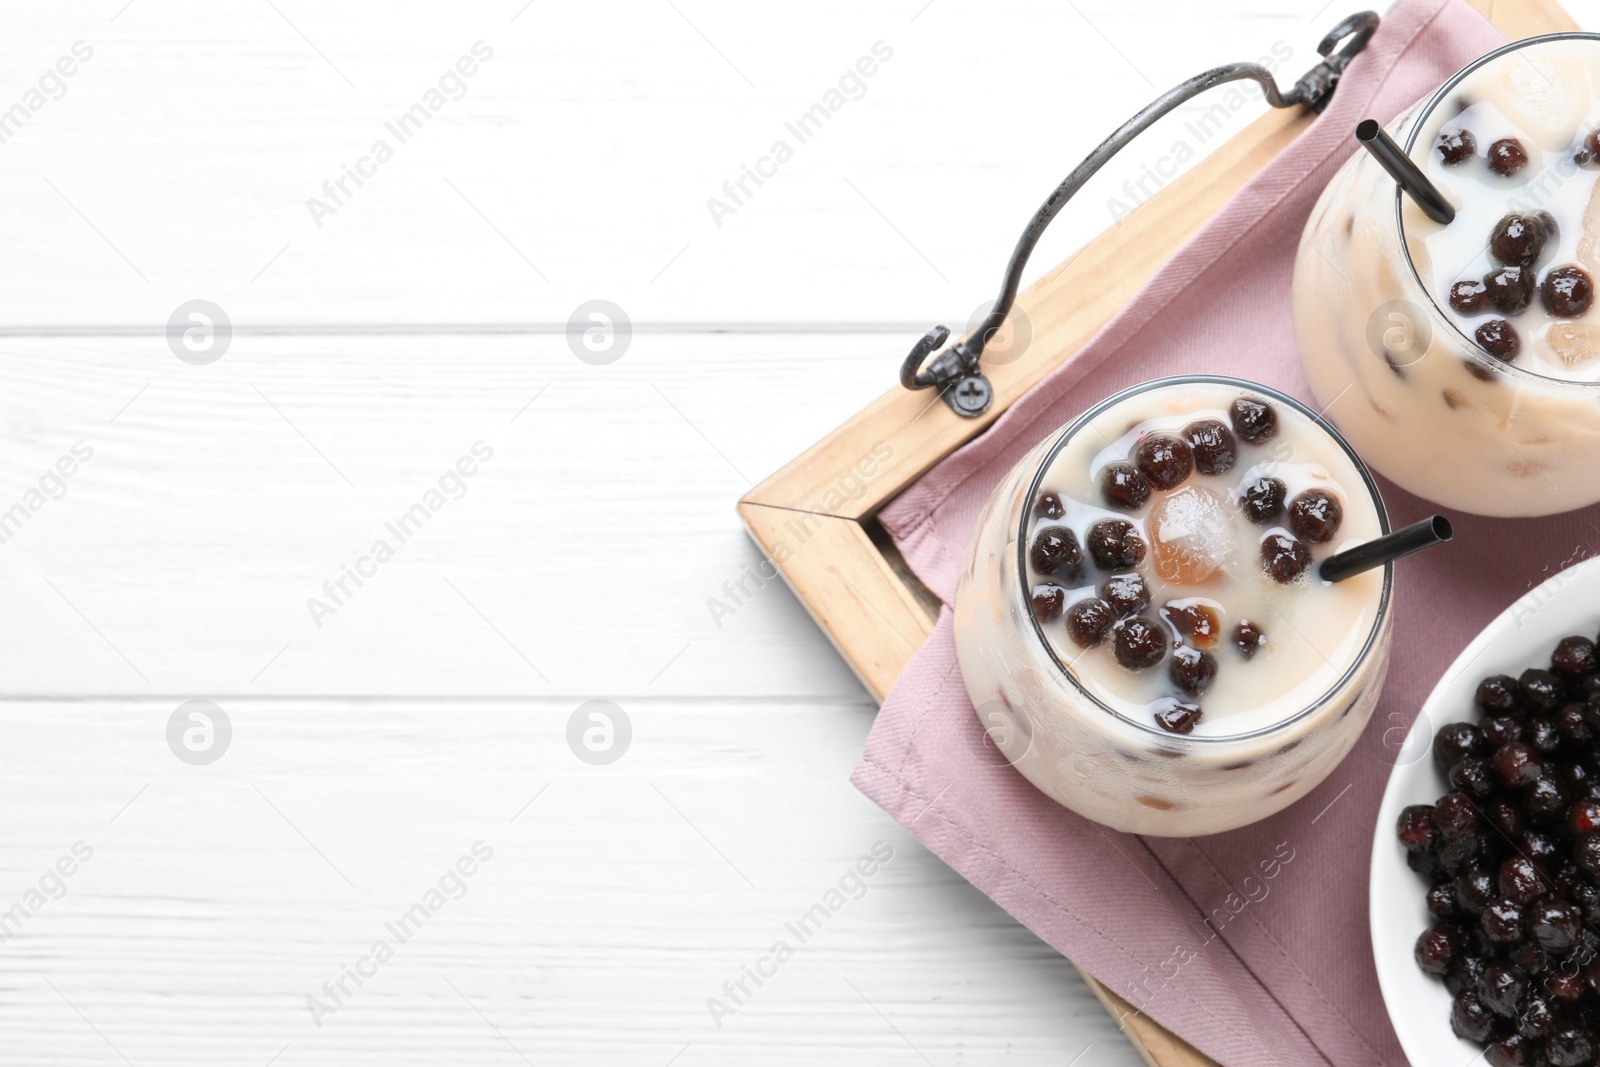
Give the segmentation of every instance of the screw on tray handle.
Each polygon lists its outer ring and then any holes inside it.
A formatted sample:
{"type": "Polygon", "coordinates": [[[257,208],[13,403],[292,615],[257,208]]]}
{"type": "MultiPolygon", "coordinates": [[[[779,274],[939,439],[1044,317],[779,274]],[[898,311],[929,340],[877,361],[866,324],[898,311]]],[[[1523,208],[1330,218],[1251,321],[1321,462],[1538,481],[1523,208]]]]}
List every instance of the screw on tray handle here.
{"type": "Polygon", "coordinates": [[[949,330],[943,326],[934,327],[913,347],[901,367],[900,383],[909,390],[937,388],[947,403],[961,416],[976,417],[987,411],[993,401],[993,388],[979,366],[985,346],[1003,324],[1014,303],[1027,260],[1049,224],[1092,175],[1138,135],[1180,105],[1214,87],[1233,81],[1252,80],[1261,85],[1267,102],[1274,108],[1304,106],[1321,113],[1350,62],[1366,45],[1379,26],[1379,15],[1369,11],[1347,17],[1319,43],[1318,51],[1325,59],[1282,93],[1269,70],[1255,63],[1240,63],[1218,67],[1191,78],[1151,103],[1104,141],[1077,166],[1036,211],[1011,254],[999,298],[979,328],[966,338],[928,358],[948,340],[949,330]]]}

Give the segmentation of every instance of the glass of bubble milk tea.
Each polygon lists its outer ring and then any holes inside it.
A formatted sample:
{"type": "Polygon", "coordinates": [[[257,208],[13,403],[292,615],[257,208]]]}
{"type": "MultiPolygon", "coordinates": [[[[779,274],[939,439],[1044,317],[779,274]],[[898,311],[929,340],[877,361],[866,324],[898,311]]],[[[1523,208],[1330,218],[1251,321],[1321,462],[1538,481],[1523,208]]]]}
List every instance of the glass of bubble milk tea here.
{"type": "Polygon", "coordinates": [[[1367,470],[1343,439],[1320,417],[1286,395],[1235,379],[1191,375],[1146,383],[1107,399],[1031,451],[1003,480],[979,518],[957,586],[954,624],[959,662],[968,692],[989,737],[1012,765],[1051,798],[1092,820],[1123,831],[1162,836],[1191,836],[1228,830],[1269,816],[1304,796],[1338,764],[1359,738],[1378,698],[1389,657],[1391,562],[1330,582],[1320,576],[1330,557],[1387,535],[1385,508],[1367,470]]]}
{"type": "Polygon", "coordinates": [[[1475,61],[1387,128],[1398,150],[1450,206],[1453,218],[1438,222],[1369,153],[1359,151],[1339,171],[1316,205],[1298,251],[1293,293],[1296,338],[1308,382],[1330,418],[1376,470],[1419,496],[1466,511],[1495,516],[1530,516],[1568,511],[1600,499],[1600,310],[1593,301],[1600,251],[1600,35],[1566,33],[1519,41],[1475,61]]]}

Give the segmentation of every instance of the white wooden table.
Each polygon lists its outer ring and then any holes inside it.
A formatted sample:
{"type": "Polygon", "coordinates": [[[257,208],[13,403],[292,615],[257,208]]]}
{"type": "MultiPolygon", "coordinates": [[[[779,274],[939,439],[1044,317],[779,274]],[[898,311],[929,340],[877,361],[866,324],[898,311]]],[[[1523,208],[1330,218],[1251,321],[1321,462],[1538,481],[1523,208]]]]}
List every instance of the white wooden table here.
{"type": "MultiPolygon", "coordinates": [[[[1132,1065],[1136,1057],[1068,964],[935,859],[847,783],[875,709],[781,585],[727,592],[757,560],[731,507],[742,491],[886,387],[909,343],[937,320],[957,325],[991,295],[1015,232],[1042,194],[1096,141],[1159,89],[1214,62],[1278,55],[1284,79],[1299,76],[1344,6],[1272,0],[738,4],[721,0],[315,4],[302,0],[88,0],[10,7],[0,39],[0,277],[0,648],[8,770],[0,781],[0,1063],[33,1064],[971,1064],[1132,1065]],[[168,318],[194,299],[220,306],[235,330],[220,359],[193,366],[169,347],[168,318]],[[567,743],[574,709],[598,698],[624,709],[632,739],[615,762],[590,766],[567,743]],[[597,298],[623,308],[634,332],[614,363],[579,360],[566,329],[575,308],[597,298]],[[167,742],[175,709],[199,698],[221,707],[232,736],[214,763],[186,763],[167,742]],[[887,859],[803,946],[787,929],[876,847],[887,859]],[[803,145],[785,124],[837,101],[803,145]],[[385,126],[422,104],[404,143],[385,126]],[[730,200],[746,165],[768,175],[730,200]],[[404,541],[389,527],[420,503],[404,541]],[[780,938],[794,957],[761,963],[780,938]]],[[[1200,138],[1190,108],[1111,165],[1035,257],[1056,262],[1181,156],[1201,155],[1260,109],[1251,106],[1200,138]]],[[[1600,26],[1600,0],[1576,11],[1600,26]]]]}

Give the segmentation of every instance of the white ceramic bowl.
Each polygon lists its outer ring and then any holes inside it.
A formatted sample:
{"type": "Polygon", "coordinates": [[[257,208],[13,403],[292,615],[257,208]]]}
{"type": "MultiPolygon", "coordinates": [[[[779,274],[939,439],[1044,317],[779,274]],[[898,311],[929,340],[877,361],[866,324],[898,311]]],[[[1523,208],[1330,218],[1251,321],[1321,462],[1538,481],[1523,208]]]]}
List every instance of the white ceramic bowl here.
{"type": "Polygon", "coordinates": [[[1395,836],[1398,814],[1410,804],[1432,804],[1451,788],[1430,754],[1435,731],[1448,722],[1478,718],[1473,699],[1478,682],[1489,674],[1517,675],[1530,666],[1545,666],[1559,639],[1574,634],[1593,637],[1600,624],[1600,557],[1590,558],[1557,574],[1508,607],[1467,646],[1433,690],[1412,727],[1386,789],[1377,821],[1370,873],[1370,926],[1378,978],[1389,1014],[1405,1054],[1414,1065],[1467,1064],[1481,1051],[1478,1046],[1454,1036],[1449,1020],[1452,999],[1441,981],[1422,972],[1413,959],[1414,942],[1433,923],[1424,903],[1427,882],[1406,865],[1404,850],[1395,836]]]}

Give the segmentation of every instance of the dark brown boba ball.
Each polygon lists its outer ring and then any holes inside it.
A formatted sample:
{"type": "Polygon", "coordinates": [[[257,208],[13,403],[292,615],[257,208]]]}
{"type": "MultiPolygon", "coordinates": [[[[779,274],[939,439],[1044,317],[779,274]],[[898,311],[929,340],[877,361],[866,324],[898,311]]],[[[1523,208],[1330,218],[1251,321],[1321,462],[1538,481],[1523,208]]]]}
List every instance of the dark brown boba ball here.
{"type": "Polygon", "coordinates": [[[1131,464],[1119,462],[1110,464],[1105,468],[1101,478],[1102,496],[1108,505],[1125,511],[1137,511],[1148,499],[1151,487],[1142,474],[1131,464]]]}
{"type": "Polygon", "coordinates": [[[1439,152],[1444,165],[1452,167],[1459,165],[1475,155],[1477,146],[1475,137],[1470,131],[1463,129],[1445,130],[1440,134],[1435,147],[1439,152]]]}
{"type": "Polygon", "coordinates": [[[1550,314],[1565,318],[1581,317],[1592,305],[1594,296],[1594,283],[1588,272],[1575,265],[1565,265],[1549,270],[1540,286],[1540,302],[1550,314]]]}
{"type": "Polygon", "coordinates": [[[1465,722],[1452,722],[1440,728],[1435,736],[1432,749],[1436,760],[1442,767],[1449,767],[1466,758],[1483,753],[1486,747],[1482,733],[1475,724],[1465,722]]]}
{"type": "Polygon", "coordinates": [[[1435,825],[1446,840],[1455,840],[1474,830],[1478,824],[1478,808],[1467,796],[1458,792],[1451,792],[1442,797],[1434,807],[1432,818],[1435,825]]]}
{"type": "Polygon", "coordinates": [[[1579,800],[1573,804],[1568,814],[1569,828],[1577,835],[1588,835],[1600,831],[1600,800],[1589,798],[1579,800]]]}
{"type": "Polygon", "coordinates": [[[1504,138],[1491,144],[1487,154],[1490,169],[1495,173],[1504,177],[1512,176],[1524,168],[1529,161],[1528,153],[1518,138],[1504,138]]]}
{"type": "Polygon", "coordinates": [[[1519,334],[1508,320],[1501,318],[1494,318],[1479,325],[1476,329],[1474,335],[1479,345],[1490,355],[1506,363],[1514,362],[1520,351],[1521,344],[1519,334]]]}
{"type": "Polygon", "coordinates": [[[1152,433],[1141,440],[1135,448],[1134,457],[1136,467],[1152,487],[1162,490],[1175,489],[1189,477],[1194,467],[1192,450],[1186,441],[1174,435],[1163,433],[1152,433]]]}
{"type": "Polygon", "coordinates": [[[1485,740],[1491,748],[1498,748],[1507,743],[1521,740],[1523,733],[1522,722],[1509,715],[1496,715],[1485,718],[1480,724],[1485,740]]]}
{"type": "Polygon", "coordinates": [[[1204,715],[1201,709],[1198,705],[1175,701],[1158,709],[1155,713],[1155,720],[1162,729],[1175,734],[1189,734],[1204,715]]]}
{"type": "Polygon", "coordinates": [[[1130,670],[1144,670],[1159,664],[1166,656],[1168,641],[1163,627],[1156,621],[1144,616],[1136,616],[1117,623],[1113,628],[1113,649],[1117,663],[1130,670]]]}
{"type": "MultiPolygon", "coordinates": [[[[1564,740],[1587,749],[1594,737],[1594,730],[1590,723],[1586,706],[1578,704],[1563,705],[1557,712],[1554,719],[1556,728],[1564,740]]],[[[1576,785],[1583,785],[1591,780],[1589,773],[1582,763],[1571,763],[1566,769],[1570,779],[1576,785]]]]}
{"type": "Polygon", "coordinates": [[[1256,444],[1271,438],[1277,433],[1277,416],[1274,408],[1265,401],[1252,397],[1238,397],[1230,404],[1230,420],[1238,437],[1249,443],[1256,444]]]}
{"type": "Polygon", "coordinates": [[[1215,658],[1209,653],[1187,646],[1183,646],[1174,650],[1169,665],[1169,678],[1178,689],[1192,697],[1200,696],[1215,680],[1217,665],[1215,658]]]}
{"type": "Polygon", "coordinates": [[[1285,483],[1279,479],[1271,477],[1257,477],[1243,486],[1240,491],[1241,508],[1247,519],[1255,525],[1271,525],[1283,512],[1287,491],[1285,483]]]}
{"type": "Polygon", "coordinates": [[[1486,861],[1486,842],[1481,832],[1475,830],[1455,839],[1443,841],[1438,849],[1436,857],[1443,870],[1451,874],[1459,874],[1479,866],[1486,861]]]}
{"type": "Polygon", "coordinates": [[[1059,577],[1069,582],[1074,582],[1081,577],[1083,556],[1076,534],[1067,526],[1049,526],[1038,530],[1030,549],[1030,560],[1034,568],[1042,575],[1059,577]]]}
{"type": "Polygon", "coordinates": [[[1586,637],[1574,635],[1561,639],[1552,655],[1551,668],[1556,673],[1569,676],[1579,676],[1593,673],[1597,668],[1596,645],[1586,637]]]}
{"type": "Polygon", "coordinates": [[[1495,790],[1497,784],[1488,760],[1472,757],[1457,762],[1449,771],[1448,780],[1454,788],[1463,792],[1480,802],[1487,800],[1495,790]]]}
{"type": "Polygon", "coordinates": [[[1518,680],[1507,675],[1497,675],[1488,677],[1482,680],[1476,690],[1474,701],[1477,706],[1489,712],[1509,712],[1515,709],[1519,694],[1518,680]]]}
{"type": "Polygon", "coordinates": [[[1523,939],[1525,912],[1522,907],[1506,899],[1500,899],[1490,904],[1479,917],[1480,928],[1488,940],[1495,944],[1510,944],[1523,939]]]}
{"type": "Polygon", "coordinates": [[[1430,880],[1438,878],[1444,870],[1436,853],[1432,852],[1423,852],[1413,853],[1409,852],[1405,854],[1407,866],[1413,871],[1425,879],[1430,880]]]}
{"type": "Polygon", "coordinates": [[[1482,1003],[1475,992],[1465,991],[1455,997],[1452,1004],[1451,1019],[1452,1030],[1461,1038],[1482,1044],[1488,1040],[1493,1030],[1495,1017],[1482,1003]]]}
{"type": "Polygon", "coordinates": [[[1267,636],[1259,625],[1248,619],[1241,619],[1234,629],[1233,638],[1234,647],[1248,660],[1267,645],[1267,636]]]}
{"type": "Polygon", "coordinates": [[[1504,964],[1492,963],[1487,965],[1477,984],[1477,991],[1481,1001],[1496,1015],[1506,1019],[1514,1016],[1527,987],[1525,977],[1504,964]]]}
{"type": "Polygon", "coordinates": [[[1235,466],[1237,445],[1233,434],[1226,425],[1215,419],[1203,419],[1192,423],[1184,428],[1183,435],[1191,447],[1196,470],[1203,475],[1219,475],[1227,472],[1235,466]]]}
{"type": "Polygon", "coordinates": [[[1527,998],[1517,1024],[1518,1035],[1530,1040],[1539,1040],[1554,1030],[1557,1024],[1557,1018],[1549,1000],[1545,996],[1535,993],[1527,998]]]}
{"type": "Polygon", "coordinates": [[[1078,601],[1068,608],[1066,625],[1070,638],[1082,648],[1093,648],[1104,642],[1116,617],[1108,604],[1096,597],[1090,597],[1078,601]]]}
{"type": "Polygon", "coordinates": [[[1459,956],[1455,964],[1444,977],[1443,984],[1452,997],[1464,992],[1476,994],[1477,985],[1487,965],[1486,959],[1477,953],[1485,948],[1475,940],[1476,935],[1463,932],[1464,938],[1463,955],[1459,956]]]}
{"type": "Polygon", "coordinates": [[[1450,919],[1459,917],[1463,914],[1458,904],[1455,890],[1451,881],[1438,882],[1430,888],[1425,896],[1426,907],[1435,918],[1450,919]]]}
{"type": "Polygon", "coordinates": [[[1148,546],[1130,522],[1120,519],[1105,519],[1094,523],[1089,529],[1086,536],[1088,550],[1096,565],[1103,571],[1123,571],[1135,567],[1144,560],[1148,546]]]}
{"type": "Polygon", "coordinates": [[[1502,863],[1497,876],[1497,887],[1502,895],[1516,903],[1527,905],[1546,893],[1546,885],[1533,863],[1525,857],[1513,856],[1502,863]]]}
{"type": "Polygon", "coordinates": [[[1040,495],[1035,503],[1034,512],[1036,516],[1052,520],[1061,519],[1065,514],[1065,509],[1059,494],[1046,492],[1040,495]]]}
{"type": "Polygon", "coordinates": [[[1513,212],[1503,217],[1496,225],[1491,234],[1489,248],[1491,255],[1503,265],[1529,267],[1535,263],[1545,248],[1549,237],[1544,222],[1538,217],[1513,212]]]}
{"type": "Polygon", "coordinates": [[[1463,940],[1457,930],[1439,923],[1420,935],[1415,945],[1414,954],[1419,967],[1426,973],[1441,976],[1449,971],[1463,948],[1463,940]]]}
{"type": "Polygon", "coordinates": [[[1066,592],[1062,587],[1051,584],[1041,584],[1034,587],[1032,593],[1032,601],[1035,617],[1042,623],[1051,622],[1060,616],[1065,604],[1066,592]]]}
{"type": "Polygon", "coordinates": [[[1524,831],[1525,827],[1520,811],[1515,804],[1508,800],[1499,800],[1490,803],[1484,810],[1484,814],[1488,821],[1506,838],[1513,839],[1524,831]]]}
{"type": "Polygon", "coordinates": [[[1281,584],[1290,584],[1308,570],[1312,562],[1311,552],[1302,540],[1280,532],[1274,532],[1266,535],[1261,541],[1260,552],[1263,566],[1267,574],[1275,581],[1281,584]]]}
{"type": "MultiPolygon", "coordinates": [[[[1544,1044],[1544,1054],[1552,1067],[1586,1067],[1593,1062],[1595,1044],[1593,1034],[1589,1027],[1579,1024],[1571,1024],[1557,1028],[1547,1037],[1544,1044]]],[[[1529,1064],[1537,1062],[1530,1058],[1529,1064]]]]}
{"type": "Polygon", "coordinates": [[[1534,1067],[1538,1053],[1537,1048],[1527,1039],[1518,1034],[1506,1034],[1488,1044],[1484,1051],[1485,1062],[1491,1067],[1534,1067]]]}
{"type": "Polygon", "coordinates": [[[1438,840],[1438,832],[1433,822],[1434,807],[1430,805],[1410,805],[1403,810],[1397,820],[1397,838],[1408,851],[1424,851],[1434,847],[1438,840]]]}
{"type": "Polygon", "coordinates": [[[1464,279],[1453,284],[1449,290],[1448,301],[1452,309],[1463,315],[1475,315],[1487,311],[1491,305],[1487,287],[1482,279],[1464,279]]]}
{"type": "Polygon", "coordinates": [[[1528,708],[1540,711],[1550,711],[1559,706],[1562,701],[1560,680],[1552,672],[1536,668],[1529,668],[1520,675],[1518,681],[1519,698],[1522,704],[1528,708]]]}
{"type": "Polygon", "coordinates": [[[1314,488],[1299,493],[1288,505],[1288,525],[1296,536],[1310,543],[1326,543],[1336,536],[1342,523],[1342,505],[1336,495],[1326,489],[1314,488]]]}
{"type": "Polygon", "coordinates": [[[1563,739],[1553,719],[1543,716],[1529,719],[1524,732],[1524,739],[1535,751],[1544,756],[1553,756],[1561,746],[1563,739]]]}
{"type": "Polygon", "coordinates": [[[1217,611],[1206,604],[1186,604],[1168,603],[1162,607],[1160,614],[1182,637],[1189,644],[1201,649],[1215,648],[1220,639],[1221,620],[1217,611]]]}
{"type": "Polygon", "coordinates": [[[1492,766],[1502,783],[1511,788],[1521,788],[1529,785],[1540,778],[1544,768],[1543,761],[1528,744],[1518,741],[1513,741],[1500,746],[1492,756],[1492,766]]]}
{"type": "Polygon", "coordinates": [[[1545,990],[1553,1004],[1561,1008],[1569,1009],[1575,1007],[1582,998],[1586,985],[1578,975],[1558,972],[1547,976],[1544,981],[1545,990]]]}
{"type": "Polygon", "coordinates": [[[1527,931],[1546,951],[1561,952],[1568,950],[1576,943],[1582,923],[1581,910],[1572,904],[1554,900],[1545,900],[1532,905],[1527,912],[1527,931]]]}
{"type": "Polygon", "coordinates": [[[1140,573],[1113,575],[1100,586],[1100,595],[1112,608],[1119,618],[1137,614],[1149,606],[1151,599],[1149,587],[1140,573]]]}
{"type": "Polygon", "coordinates": [[[1545,824],[1558,821],[1570,801],[1570,794],[1558,779],[1547,774],[1541,776],[1528,786],[1523,795],[1522,803],[1530,818],[1536,823],[1545,824]]]}
{"type": "Polygon", "coordinates": [[[1535,281],[1532,269],[1512,266],[1507,266],[1495,271],[1491,271],[1483,277],[1491,305],[1505,315],[1518,316],[1528,307],[1532,300],[1535,288],[1535,281]]]}
{"type": "Polygon", "coordinates": [[[1472,916],[1480,915],[1484,909],[1498,897],[1494,879],[1486,869],[1475,868],[1455,877],[1451,884],[1455,891],[1458,904],[1466,913],[1472,916]]]}
{"type": "Polygon", "coordinates": [[[1575,844],[1573,850],[1573,859],[1577,866],[1585,873],[1592,877],[1600,877],[1600,836],[1586,836],[1579,839],[1575,844]]]}

